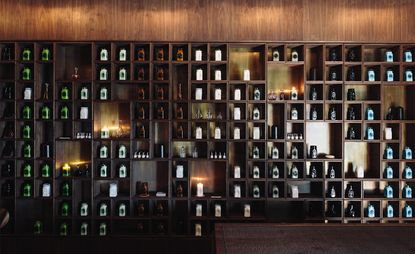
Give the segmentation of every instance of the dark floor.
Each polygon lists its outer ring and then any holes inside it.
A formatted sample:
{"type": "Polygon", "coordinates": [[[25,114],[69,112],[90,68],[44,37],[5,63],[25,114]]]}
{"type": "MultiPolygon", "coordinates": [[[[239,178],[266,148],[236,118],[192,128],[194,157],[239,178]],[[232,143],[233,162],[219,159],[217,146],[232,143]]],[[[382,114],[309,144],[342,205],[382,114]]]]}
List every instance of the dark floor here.
{"type": "Polygon", "coordinates": [[[380,254],[398,254],[415,253],[415,225],[398,225],[394,226],[372,225],[294,225],[269,224],[220,224],[216,226],[216,254],[239,254],[252,253],[259,254],[263,253],[304,254],[320,253],[347,254],[369,254],[373,253],[380,254]]]}
{"type": "Polygon", "coordinates": [[[85,253],[92,254],[127,254],[131,253],[156,254],[165,254],[169,253],[178,254],[211,254],[213,249],[213,240],[209,238],[194,239],[196,238],[138,238],[130,237],[84,238],[76,237],[72,238],[50,237],[12,237],[0,235],[0,254],[15,254],[19,253],[30,254],[34,253],[49,254],[81,254],[85,253]]]}

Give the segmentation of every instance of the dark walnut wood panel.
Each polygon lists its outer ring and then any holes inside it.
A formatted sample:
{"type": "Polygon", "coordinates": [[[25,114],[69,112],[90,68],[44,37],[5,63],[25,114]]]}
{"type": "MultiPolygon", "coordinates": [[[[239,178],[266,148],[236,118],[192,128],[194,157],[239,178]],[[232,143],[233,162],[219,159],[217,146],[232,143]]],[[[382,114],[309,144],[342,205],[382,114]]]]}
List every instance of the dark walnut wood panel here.
{"type": "Polygon", "coordinates": [[[319,0],[312,1],[302,0],[228,0],[224,1],[208,0],[187,1],[177,0],[169,1],[163,0],[123,1],[99,0],[77,1],[73,0],[47,1],[2,0],[0,4],[0,12],[2,19],[0,26],[0,39],[7,40],[19,39],[54,40],[150,40],[177,41],[183,40],[204,41],[211,40],[232,41],[274,40],[331,41],[360,41],[383,42],[390,41],[411,42],[415,41],[415,18],[412,14],[415,10],[415,3],[410,0],[393,0],[389,1],[367,0],[350,1],[346,0],[333,1],[319,0]]]}

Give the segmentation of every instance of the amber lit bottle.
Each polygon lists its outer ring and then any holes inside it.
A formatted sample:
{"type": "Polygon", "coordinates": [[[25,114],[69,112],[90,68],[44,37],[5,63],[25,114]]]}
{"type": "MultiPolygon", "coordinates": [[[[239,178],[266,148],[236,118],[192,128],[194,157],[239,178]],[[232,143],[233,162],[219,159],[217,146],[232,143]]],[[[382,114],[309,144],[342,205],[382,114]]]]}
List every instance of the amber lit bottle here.
{"type": "Polygon", "coordinates": [[[177,61],[183,61],[184,59],[184,53],[182,48],[179,48],[177,51],[177,57],[176,55],[177,61]]]}
{"type": "Polygon", "coordinates": [[[165,112],[163,106],[160,106],[157,111],[158,119],[164,119],[165,117],[165,112]]]}
{"type": "Polygon", "coordinates": [[[145,119],[145,112],[144,107],[141,106],[138,111],[138,119],[145,119]]]}
{"type": "Polygon", "coordinates": [[[157,51],[157,60],[160,61],[164,61],[164,50],[161,48],[160,47],[157,51]]]}
{"type": "Polygon", "coordinates": [[[158,87],[157,90],[157,99],[162,100],[164,100],[164,89],[162,87],[158,87]]]}
{"type": "Polygon", "coordinates": [[[164,69],[161,67],[160,66],[157,70],[157,80],[164,80],[164,69]]]}
{"type": "Polygon", "coordinates": [[[176,118],[179,119],[183,119],[183,108],[180,106],[178,106],[176,112],[176,118]]]}
{"type": "Polygon", "coordinates": [[[145,72],[143,67],[140,67],[138,71],[138,80],[142,81],[143,80],[145,79],[145,72]]]}
{"type": "Polygon", "coordinates": [[[184,131],[182,125],[179,125],[176,132],[177,132],[177,138],[182,139],[184,138],[184,131]]]}
{"type": "Polygon", "coordinates": [[[138,51],[138,61],[145,61],[145,52],[143,48],[139,48],[138,51]]]}
{"type": "Polygon", "coordinates": [[[138,90],[138,99],[140,100],[144,100],[145,98],[145,93],[144,88],[140,87],[138,90]]]}

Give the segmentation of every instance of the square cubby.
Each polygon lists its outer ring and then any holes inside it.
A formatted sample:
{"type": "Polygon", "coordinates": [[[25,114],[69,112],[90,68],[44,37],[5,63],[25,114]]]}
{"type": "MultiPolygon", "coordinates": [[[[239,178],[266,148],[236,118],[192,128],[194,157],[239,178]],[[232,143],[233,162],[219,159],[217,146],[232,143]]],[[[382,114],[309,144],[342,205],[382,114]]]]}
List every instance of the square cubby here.
{"type": "Polygon", "coordinates": [[[179,62],[188,61],[189,57],[189,55],[188,44],[173,44],[172,47],[172,61],[173,61],[179,62]]]}
{"type": "Polygon", "coordinates": [[[325,174],[324,167],[324,162],[318,162],[320,161],[313,162],[307,161],[306,164],[306,177],[309,178],[313,179],[317,178],[323,178],[324,174],[325,174]]]}
{"type": "Polygon", "coordinates": [[[150,50],[150,45],[148,44],[135,44],[134,46],[134,50],[133,57],[134,61],[144,62],[146,61],[150,61],[150,55],[151,57],[150,50]]]}
{"type": "Polygon", "coordinates": [[[267,167],[268,171],[267,175],[268,179],[283,179],[287,176],[286,174],[285,165],[283,161],[271,161],[273,162],[268,161],[268,163],[267,167]]]}
{"type": "Polygon", "coordinates": [[[251,179],[259,179],[266,178],[267,171],[266,170],[266,163],[262,161],[249,161],[248,164],[248,177],[251,179]]]}
{"type": "Polygon", "coordinates": [[[362,69],[361,65],[347,65],[345,69],[345,74],[344,72],[345,77],[344,77],[346,82],[357,82],[362,81],[362,69]]]}

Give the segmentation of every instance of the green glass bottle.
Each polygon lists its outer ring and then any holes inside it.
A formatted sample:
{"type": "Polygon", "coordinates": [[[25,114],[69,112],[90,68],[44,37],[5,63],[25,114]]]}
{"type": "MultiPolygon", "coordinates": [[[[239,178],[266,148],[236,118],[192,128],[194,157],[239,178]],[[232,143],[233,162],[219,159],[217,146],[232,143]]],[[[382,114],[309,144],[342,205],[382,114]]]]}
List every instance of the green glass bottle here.
{"type": "Polygon", "coordinates": [[[32,168],[30,164],[29,163],[25,163],[23,166],[23,177],[31,177],[32,175],[32,168]]]}
{"type": "Polygon", "coordinates": [[[32,117],[32,111],[30,106],[26,105],[23,107],[22,116],[23,114],[23,119],[31,119],[32,117]]]}
{"type": "Polygon", "coordinates": [[[63,86],[61,90],[60,95],[61,100],[68,100],[69,98],[69,88],[67,86],[63,86]]]}
{"type": "Polygon", "coordinates": [[[41,221],[37,220],[36,222],[35,220],[34,227],[34,234],[41,234],[43,230],[43,226],[41,221]]]}
{"type": "Polygon", "coordinates": [[[32,53],[30,49],[28,48],[24,48],[22,54],[22,61],[30,61],[32,57],[32,53]]]}
{"type": "Polygon", "coordinates": [[[30,183],[24,183],[23,188],[23,197],[31,197],[32,193],[32,184],[30,183]]]}
{"type": "Polygon", "coordinates": [[[61,119],[64,119],[65,120],[69,118],[69,108],[67,106],[63,106],[60,111],[60,115],[61,119]]]}
{"type": "Polygon", "coordinates": [[[27,67],[24,67],[22,71],[22,80],[27,81],[27,80],[31,80],[32,78],[32,72],[31,68],[27,67]]]}
{"type": "Polygon", "coordinates": [[[44,61],[49,61],[51,59],[50,54],[50,50],[47,48],[43,48],[41,54],[41,60],[44,61]]]}
{"type": "Polygon", "coordinates": [[[65,202],[62,202],[61,206],[61,210],[60,215],[64,217],[69,216],[69,212],[70,208],[68,202],[64,201],[65,202]]]}
{"type": "Polygon", "coordinates": [[[41,118],[44,120],[49,120],[51,117],[51,112],[50,108],[46,105],[44,105],[41,110],[41,118]]]}
{"type": "Polygon", "coordinates": [[[25,144],[24,143],[23,152],[23,157],[26,158],[31,158],[31,144],[27,144],[29,143],[25,144]]]}
{"type": "Polygon", "coordinates": [[[23,130],[23,131],[22,135],[24,139],[30,139],[31,137],[31,129],[30,125],[24,125],[23,130]]]}
{"type": "Polygon", "coordinates": [[[64,184],[63,182],[62,189],[62,196],[65,197],[69,197],[70,195],[70,187],[69,183],[65,182],[64,184]]]}
{"type": "Polygon", "coordinates": [[[41,171],[41,177],[50,177],[51,173],[51,169],[48,163],[44,163],[42,166],[41,171]]]}
{"type": "Polygon", "coordinates": [[[68,234],[68,227],[67,223],[62,223],[60,226],[60,235],[63,236],[67,236],[68,234]]]}

